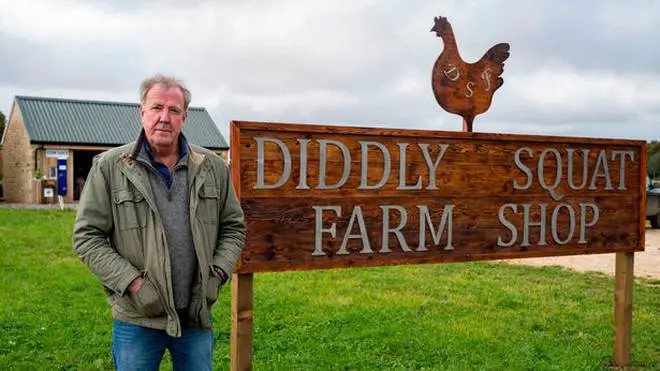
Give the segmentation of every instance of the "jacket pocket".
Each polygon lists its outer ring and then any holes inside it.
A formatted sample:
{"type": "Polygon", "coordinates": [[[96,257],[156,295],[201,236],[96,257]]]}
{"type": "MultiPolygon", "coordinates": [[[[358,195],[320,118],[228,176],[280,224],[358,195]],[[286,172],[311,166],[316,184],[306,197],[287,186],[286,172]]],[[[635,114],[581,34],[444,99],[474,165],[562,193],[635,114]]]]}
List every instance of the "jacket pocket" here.
{"type": "Polygon", "coordinates": [[[127,189],[124,189],[113,192],[113,197],[117,210],[117,227],[121,230],[144,228],[146,225],[146,219],[147,203],[142,194],[136,191],[127,189]]]}
{"type": "Polygon", "coordinates": [[[142,285],[138,291],[134,293],[128,292],[122,298],[123,303],[121,303],[122,306],[126,306],[126,304],[140,314],[147,317],[156,317],[164,313],[165,311],[164,307],[156,288],[147,276],[145,276],[142,285]]]}
{"type": "Polygon", "coordinates": [[[149,317],[157,316],[164,313],[164,307],[156,288],[151,282],[149,278],[145,276],[143,284],[141,288],[135,294],[136,303],[138,304],[138,310],[143,314],[149,317]]]}
{"type": "Polygon", "coordinates": [[[200,190],[199,194],[198,209],[198,213],[200,220],[206,223],[217,223],[218,219],[219,209],[219,200],[220,196],[217,188],[215,185],[211,185],[205,184],[200,190]]]}
{"type": "Polygon", "coordinates": [[[219,291],[221,286],[220,284],[220,280],[211,272],[206,284],[206,299],[209,306],[216,302],[218,298],[219,291]]]}

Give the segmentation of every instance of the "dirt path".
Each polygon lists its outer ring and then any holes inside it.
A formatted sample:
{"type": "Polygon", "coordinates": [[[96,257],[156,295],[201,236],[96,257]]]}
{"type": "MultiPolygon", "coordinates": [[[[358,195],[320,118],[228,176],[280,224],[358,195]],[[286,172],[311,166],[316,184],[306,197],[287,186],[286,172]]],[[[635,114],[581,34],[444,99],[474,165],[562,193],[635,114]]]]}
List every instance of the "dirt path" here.
{"type": "MultiPolygon", "coordinates": [[[[518,264],[524,264],[537,266],[560,265],[574,270],[583,272],[588,271],[596,271],[611,275],[614,275],[615,258],[615,254],[596,254],[594,255],[582,255],[541,258],[532,258],[507,260],[507,262],[518,264]]],[[[635,253],[635,277],[660,279],[660,229],[653,229],[647,228],[646,233],[646,240],[645,251],[641,252],[635,253]]]]}

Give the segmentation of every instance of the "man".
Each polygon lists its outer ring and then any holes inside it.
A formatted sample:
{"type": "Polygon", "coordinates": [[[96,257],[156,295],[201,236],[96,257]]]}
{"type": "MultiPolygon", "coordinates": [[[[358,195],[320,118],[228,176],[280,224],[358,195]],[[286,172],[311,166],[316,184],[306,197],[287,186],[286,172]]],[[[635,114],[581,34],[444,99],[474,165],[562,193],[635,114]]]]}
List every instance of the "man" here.
{"type": "Polygon", "coordinates": [[[191,98],[190,93],[178,79],[157,75],[142,81],[140,114],[143,127],[136,141],[100,154],[95,158],[79,203],[73,235],[74,251],[104,285],[113,314],[112,351],[115,367],[119,370],[157,370],[166,348],[170,351],[175,370],[210,370],[212,365],[213,330],[210,312],[220,289],[231,275],[244,244],[245,228],[243,213],[232,186],[228,167],[222,158],[212,152],[188,143],[182,132],[191,98]]]}

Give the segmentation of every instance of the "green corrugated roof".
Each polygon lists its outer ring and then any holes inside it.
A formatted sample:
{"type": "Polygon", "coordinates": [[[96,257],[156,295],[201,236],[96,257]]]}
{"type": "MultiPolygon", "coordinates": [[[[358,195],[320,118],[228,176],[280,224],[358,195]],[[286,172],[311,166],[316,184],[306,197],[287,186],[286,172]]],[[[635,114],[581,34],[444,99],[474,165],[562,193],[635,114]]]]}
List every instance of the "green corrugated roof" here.
{"type": "MultiPolygon", "coordinates": [[[[136,139],[142,126],[139,114],[139,104],[130,103],[80,100],[38,97],[16,96],[15,100],[23,117],[31,142],[42,143],[89,144],[106,145],[121,145],[132,141],[136,139]]],[[[190,143],[211,149],[228,149],[228,144],[206,110],[200,107],[189,107],[188,117],[185,123],[183,131],[190,143]]]]}

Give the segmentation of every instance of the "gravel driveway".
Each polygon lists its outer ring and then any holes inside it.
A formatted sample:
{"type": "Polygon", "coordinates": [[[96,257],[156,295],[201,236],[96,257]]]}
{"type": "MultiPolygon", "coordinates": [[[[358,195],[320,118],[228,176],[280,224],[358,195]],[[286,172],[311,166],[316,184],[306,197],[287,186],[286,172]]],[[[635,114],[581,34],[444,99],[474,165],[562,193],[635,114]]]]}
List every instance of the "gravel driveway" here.
{"type": "MultiPolygon", "coordinates": [[[[506,260],[506,262],[538,266],[559,265],[581,272],[590,271],[596,271],[611,275],[614,275],[615,261],[615,253],[608,254],[581,255],[539,258],[531,258],[506,260]]],[[[646,238],[645,251],[635,253],[635,277],[646,278],[660,279],[660,229],[652,229],[647,226],[646,233],[646,238]]]]}

